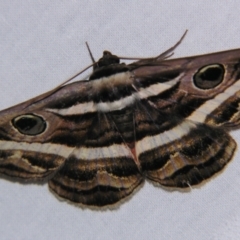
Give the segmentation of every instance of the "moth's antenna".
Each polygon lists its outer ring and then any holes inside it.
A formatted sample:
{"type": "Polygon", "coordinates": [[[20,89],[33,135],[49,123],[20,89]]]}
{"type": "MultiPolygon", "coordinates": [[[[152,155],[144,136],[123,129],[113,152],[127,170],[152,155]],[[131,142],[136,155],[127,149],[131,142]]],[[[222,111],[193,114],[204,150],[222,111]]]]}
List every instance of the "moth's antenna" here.
{"type": "Polygon", "coordinates": [[[85,42],[90,56],[93,63],[94,65],[96,62],[93,56],[89,46],[87,42],[85,42]]]}
{"type": "Polygon", "coordinates": [[[148,58],[134,57],[128,57],[118,56],[119,59],[129,60],[133,60],[148,61],[155,61],[164,60],[172,56],[173,54],[174,56],[173,50],[174,50],[179,46],[186,35],[188,31],[189,30],[186,30],[178,42],[173,46],[167,50],[156,57],[152,58],[148,58]]]}
{"type": "Polygon", "coordinates": [[[88,43],[86,41],[86,45],[90,55],[91,59],[93,63],[82,70],[62,83],[50,91],[42,95],[42,98],[39,100],[38,101],[42,100],[42,99],[47,97],[57,91],[64,85],[72,80],[84,72],[88,69],[96,64],[96,63],[89,47],[88,43]]]}
{"type": "Polygon", "coordinates": [[[53,89],[41,95],[41,98],[40,98],[34,102],[31,102],[28,106],[27,105],[24,109],[28,107],[32,104],[34,104],[40,101],[45,98],[46,98],[56,92],[61,88],[63,88],[61,87],[75,78],[79,75],[81,74],[88,69],[93,66],[94,66],[95,63],[94,63],[90,65],[85,68],[81,71],[76,74],[65,81],[63,82],[59,85],[53,89]]]}
{"type": "Polygon", "coordinates": [[[178,46],[179,46],[186,35],[188,31],[189,30],[186,30],[178,42],[173,46],[164,52],[162,53],[158,56],[157,57],[156,59],[159,60],[163,60],[170,57],[174,54],[173,52],[177,47],[178,46]]]}
{"type": "Polygon", "coordinates": [[[94,67],[96,64],[96,62],[93,56],[89,47],[88,43],[86,41],[86,45],[92,61],[92,64],[88,66],[76,74],[65,81],[61,83],[61,84],[56,87],[48,92],[45,93],[40,96],[42,97],[35,102],[34,102],[30,104],[34,104],[49,96],[54,93],[58,91],[63,86],[67,83],[69,82],[84,72],[91,67],[94,67]]]}
{"type": "Polygon", "coordinates": [[[94,63],[90,65],[85,68],[76,74],[65,81],[55,88],[57,89],[62,86],[69,82],[84,72],[91,67],[94,66],[95,63],[94,63]]]}

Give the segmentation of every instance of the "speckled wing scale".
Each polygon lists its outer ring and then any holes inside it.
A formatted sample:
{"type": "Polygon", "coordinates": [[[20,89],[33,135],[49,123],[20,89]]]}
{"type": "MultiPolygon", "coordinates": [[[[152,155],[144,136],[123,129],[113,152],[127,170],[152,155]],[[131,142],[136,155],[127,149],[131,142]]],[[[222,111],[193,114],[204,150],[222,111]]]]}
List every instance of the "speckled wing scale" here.
{"type": "Polygon", "coordinates": [[[239,109],[240,97],[240,49],[206,55],[169,60],[165,60],[163,55],[145,60],[141,60],[127,65],[119,62],[119,57],[105,51],[103,57],[95,64],[93,73],[88,80],[76,82],[63,86],[52,92],[40,96],[8,109],[0,112],[0,173],[17,178],[33,180],[49,179],[49,186],[58,195],[71,201],[87,205],[102,206],[109,205],[117,202],[129,195],[147,178],[164,186],[183,188],[198,184],[212,176],[223,168],[231,159],[236,148],[236,144],[227,131],[239,125],[240,119],[239,109]]]}

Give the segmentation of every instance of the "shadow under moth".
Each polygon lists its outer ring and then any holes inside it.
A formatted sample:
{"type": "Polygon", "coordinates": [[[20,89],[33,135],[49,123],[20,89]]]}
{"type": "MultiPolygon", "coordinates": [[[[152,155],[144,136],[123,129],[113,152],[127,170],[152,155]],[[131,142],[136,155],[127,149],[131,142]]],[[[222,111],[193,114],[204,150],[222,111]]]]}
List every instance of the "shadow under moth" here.
{"type": "Polygon", "coordinates": [[[79,81],[62,85],[51,91],[20,104],[0,112],[0,173],[14,178],[35,181],[41,181],[47,178],[50,189],[58,195],[73,202],[100,207],[113,204],[128,196],[146,179],[171,188],[187,188],[202,182],[221,170],[232,158],[237,145],[228,133],[230,129],[238,126],[240,122],[239,106],[240,102],[240,49],[198,56],[175,59],[168,59],[172,52],[181,41],[184,35],[177,44],[162,54],[154,58],[142,59],[129,64],[120,63],[120,58],[105,50],[102,58],[93,63],[93,71],[88,80],[79,81]]]}

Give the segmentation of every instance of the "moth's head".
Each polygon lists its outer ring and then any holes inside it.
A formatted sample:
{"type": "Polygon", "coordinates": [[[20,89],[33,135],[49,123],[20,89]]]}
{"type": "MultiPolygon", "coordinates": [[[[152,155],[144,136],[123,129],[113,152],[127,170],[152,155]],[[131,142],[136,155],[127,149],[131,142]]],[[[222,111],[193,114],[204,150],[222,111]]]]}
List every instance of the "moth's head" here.
{"type": "Polygon", "coordinates": [[[120,60],[118,56],[114,55],[110,52],[108,51],[104,51],[103,54],[102,58],[99,59],[94,66],[94,70],[96,70],[96,69],[108,66],[115,64],[119,64],[120,62],[120,60]]]}
{"type": "Polygon", "coordinates": [[[129,70],[129,68],[126,64],[122,63],[120,63],[120,58],[117,56],[108,51],[104,51],[103,54],[102,58],[99,59],[93,66],[93,72],[90,77],[89,80],[99,79],[103,77],[108,77],[115,74],[120,72],[124,72],[129,70]]]}

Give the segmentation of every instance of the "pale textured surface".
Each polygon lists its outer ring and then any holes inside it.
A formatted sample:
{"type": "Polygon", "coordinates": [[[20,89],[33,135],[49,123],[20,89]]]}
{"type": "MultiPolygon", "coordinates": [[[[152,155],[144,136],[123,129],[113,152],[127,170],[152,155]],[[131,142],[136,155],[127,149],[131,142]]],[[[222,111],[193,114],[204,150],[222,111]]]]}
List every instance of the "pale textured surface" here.
{"type": "MultiPolygon", "coordinates": [[[[239,0],[231,1],[216,0],[208,1],[167,0],[146,2],[141,0],[135,1],[77,1],[73,0],[57,1],[1,0],[0,5],[0,41],[1,45],[0,52],[1,57],[0,72],[0,109],[5,108],[35,96],[52,88],[91,63],[85,44],[87,40],[96,59],[100,57],[103,50],[109,50],[118,55],[147,57],[157,55],[173,45],[179,39],[186,29],[190,30],[183,42],[174,53],[176,57],[200,54],[236,48],[240,48],[240,4],[239,0]]],[[[59,200],[49,192],[47,185],[21,184],[0,179],[0,227],[1,239],[148,239],[240,239],[240,169],[239,165],[240,151],[237,151],[234,159],[222,173],[204,185],[185,193],[175,191],[169,192],[147,183],[127,202],[115,210],[99,211],[93,211],[89,209],[83,209],[59,200]]],[[[231,133],[240,145],[240,131],[235,131],[231,133]]]]}

